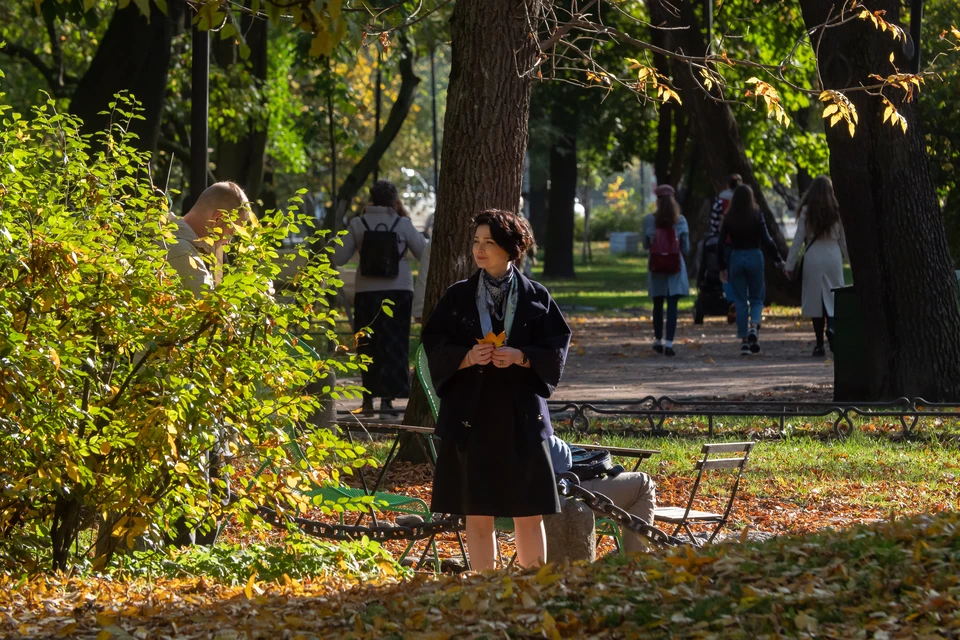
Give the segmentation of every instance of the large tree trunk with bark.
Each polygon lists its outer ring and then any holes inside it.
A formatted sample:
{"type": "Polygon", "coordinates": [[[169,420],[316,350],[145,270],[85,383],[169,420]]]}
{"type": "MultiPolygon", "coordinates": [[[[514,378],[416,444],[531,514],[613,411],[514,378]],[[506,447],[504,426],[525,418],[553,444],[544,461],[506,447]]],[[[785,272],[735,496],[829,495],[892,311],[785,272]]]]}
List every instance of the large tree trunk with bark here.
{"type": "Polygon", "coordinates": [[[553,104],[551,119],[555,136],[550,153],[550,187],[548,199],[548,220],[543,273],[544,277],[569,278],[575,276],[573,244],[574,240],[575,204],[578,184],[577,175],[577,116],[571,106],[577,104],[575,98],[571,97],[553,104]]]}
{"type": "MultiPolygon", "coordinates": [[[[241,185],[250,199],[255,202],[259,199],[264,174],[269,122],[264,118],[247,118],[244,134],[235,139],[228,139],[220,132],[215,152],[216,179],[234,181],[241,185]]],[[[214,59],[218,65],[226,69],[234,65],[246,65],[261,92],[267,80],[268,70],[268,36],[267,21],[243,13],[241,28],[250,49],[250,57],[244,61],[240,55],[239,47],[232,39],[224,40],[214,38],[212,45],[214,59]]]]}
{"type": "MultiPolygon", "coordinates": [[[[471,252],[472,232],[470,219],[482,209],[497,208],[517,212],[520,202],[527,141],[531,78],[520,73],[532,67],[536,51],[529,26],[538,24],[543,0],[457,0],[451,21],[452,67],[449,83],[442,150],[439,192],[423,317],[428,317],[442,295],[453,282],[468,277],[476,268],[471,252]]],[[[432,418],[421,388],[416,383],[404,419],[405,424],[423,425],[432,424],[432,418]]]]}
{"type": "Polygon", "coordinates": [[[157,149],[171,54],[171,45],[175,22],[182,9],[180,0],[168,2],[168,13],[162,12],[154,2],[150,2],[151,12],[149,18],[142,15],[135,2],[115,12],[93,60],[87,71],[79,81],[70,104],[70,111],[84,121],[84,132],[91,133],[104,130],[110,125],[111,116],[102,114],[118,92],[128,91],[142,104],[144,120],[133,120],[129,129],[139,137],[133,143],[138,149],[153,152],[157,149]]]}
{"type": "MultiPolygon", "coordinates": [[[[931,401],[960,401],[960,309],[957,285],[935,189],[929,170],[917,101],[905,102],[900,91],[889,89],[884,92],[909,123],[907,132],[882,122],[884,106],[879,98],[860,91],[847,93],[859,113],[859,124],[852,138],[843,122],[827,130],[832,175],[846,234],[857,294],[865,322],[867,359],[862,368],[869,381],[872,400],[919,396],[931,401]]],[[[893,73],[889,58],[892,53],[897,68],[909,68],[900,44],[865,20],[853,20],[842,26],[826,30],[820,43],[818,63],[825,90],[874,83],[868,75],[893,73]]],[[[843,2],[832,0],[800,0],[807,28],[813,28],[840,12],[843,2]]],[[[885,20],[900,23],[900,0],[873,0],[870,11],[886,10],[885,20]]]]}
{"type": "MultiPolygon", "coordinates": [[[[725,189],[730,174],[739,173],[746,184],[752,186],[758,204],[765,217],[770,232],[784,257],[787,251],[787,245],[779,226],[756,178],[742,139],[736,119],[729,105],[720,101],[704,89],[687,64],[673,59],[673,81],[680,94],[698,145],[701,160],[705,166],[715,194],[725,189]]],[[[661,32],[667,49],[689,55],[702,55],[706,50],[700,19],[695,12],[694,0],[648,0],[652,24],[670,29],[661,32]]],[[[799,302],[796,287],[790,284],[781,272],[768,263],[766,274],[768,298],[779,303],[795,304],[799,302]]]]}

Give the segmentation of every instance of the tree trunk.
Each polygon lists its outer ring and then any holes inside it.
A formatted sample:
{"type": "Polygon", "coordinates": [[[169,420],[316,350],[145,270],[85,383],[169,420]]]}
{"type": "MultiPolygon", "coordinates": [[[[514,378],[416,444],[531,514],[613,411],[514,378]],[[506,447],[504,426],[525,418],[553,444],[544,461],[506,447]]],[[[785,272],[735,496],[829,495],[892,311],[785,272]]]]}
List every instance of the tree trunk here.
{"type": "MultiPolygon", "coordinates": [[[[847,93],[859,112],[859,124],[852,138],[843,122],[827,130],[832,175],[846,234],[857,292],[863,314],[868,357],[861,369],[869,381],[872,400],[919,396],[931,401],[960,401],[960,310],[957,285],[935,189],[928,166],[918,103],[901,100],[902,92],[890,89],[884,91],[909,124],[907,132],[882,122],[884,107],[879,98],[862,91],[847,93]]],[[[891,54],[898,68],[908,67],[900,44],[865,20],[856,20],[826,31],[819,48],[819,66],[825,90],[871,83],[869,74],[889,74],[891,54]]],[[[801,6],[808,29],[823,23],[830,11],[837,17],[842,5],[834,0],[801,0],[801,6]]],[[[870,11],[886,10],[885,20],[900,23],[900,0],[874,0],[870,11]]]]}
{"type": "MultiPolygon", "coordinates": [[[[472,232],[470,221],[475,214],[486,208],[498,208],[516,212],[520,203],[528,127],[531,79],[517,72],[531,67],[536,54],[528,25],[539,23],[543,0],[457,0],[451,21],[452,61],[443,136],[439,193],[423,317],[427,318],[449,285],[470,275],[476,268],[471,252],[472,232]]],[[[423,391],[415,384],[404,419],[407,424],[433,424],[423,391]]]]}
{"type": "Polygon", "coordinates": [[[139,137],[131,143],[140,150],[154,152],[158,143],[171,54],[171,47],[175,21],[181,9],[179,0],[168,3],[168,14],[164,14],[154,2],[150,3],[151,13],[149,19],[141,14],[135,3],[115,11],[105,34],[90,66],[79,82],[70,103],[70,111],[84,121],[84,133],[92,133],[104,130],[110,126],[111,119],[108,106],[118,92],[128,91],[142,104],[144,120],[133,120],[129,129],[139,137]]]}
{"type": "Polygon", "coordinates": [[[530,222],[537,244],[543,246],[546,242],[548,212],[547,208],[549,177],[549,147],[544,143],[545,137],[531,137],[530,149],[528,154],[530,166],[529,175],[529,189],[528,200],[530,207],[530,222]]]}
{"type": "MultiPolygon", "coordinates": [[[[256,202],[260,196],[264,173],[269,123],[265,119],[248,119],[245,133],[236,140],[227,140],[220,132],[215,154],[217,179],[237,182],[243,187],[251,201],[256,202]]],[[[232,39],[224,40],[214,38],[212,45],[215,62],[225,69],[237,64],[247,65],[261,92],[267,79],[268,69],[268,42],[267,21],[244,14],[240,24],[251,52],[250,57],[245,61],[239,56],[239,48],[232,39]]]]}
{"type": "MultiPolygon", "coordinates": [[[[697,140],[701,156],[715,194],[725,189],[730,173],[740,173],[745,184],[752,186],[758,204],[765,217],[768,228],[782,255],[786,255],[787,245],[776,219],[755,176],[744,146],[737,122],[729,105],[718,101],[706,93],[685,62],[673,60],[673,82],[682,98],[684,107],[697,140]]],[[[648,0],[652,23],[673,29],[665,32],[664,38],[668,49],[690,55],[701,55],[707,50],[700,21],[695,11],[693,0],[675,0],[669,9],[659,0],[648,0]]],[[[768,298],[781,304],[798,304],[796,292],[784,275],[768,261],[766,275],[768,298]]]]}
{"type": "Polygon", "coordinates": [[[554,104],[551,118],[556,137],[550,152],[550,190],[548,198],[548,222],[543,273],[544,277],[563,278],[575,277],[573,244],[574,240],[575,205],[577,188],[577,122],[576,115],[567,105],[576,103],[572,100],[554,104]]]}
{"type": "Polygon", "coordinates": [[[70,566],[70,548],[76,539],[80,529],[80,502],[75,498],[62,494],[57,496],[54,511],[54,516],[50,534],[51,538],[53,567],[54,571],[67,571],[70,566]]]}

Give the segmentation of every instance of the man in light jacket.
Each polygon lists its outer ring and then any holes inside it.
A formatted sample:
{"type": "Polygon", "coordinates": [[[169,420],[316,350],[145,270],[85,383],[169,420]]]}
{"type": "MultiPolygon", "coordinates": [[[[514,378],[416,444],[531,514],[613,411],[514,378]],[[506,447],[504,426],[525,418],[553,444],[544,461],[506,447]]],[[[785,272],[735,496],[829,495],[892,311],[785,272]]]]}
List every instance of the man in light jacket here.
{"type": "MultiPolygon", "coordinates": [[[[232,240],[233,228],[225,220],[234,211],[238,211],[238,221],[245,224],[249,219],[248,200],[243,190],[234,182],[218,182],[204,190],[193,206],[182,218],[170,213],[168,219],[177,226],[174,241],[165,243],[168,263],[180,274],[182,286],[198,297],[215,286],[219,279],[219,271],[216,267],[212,274],[202,256],[214,253],[217,257],[217,267],[222,266],[222,248],[232,240]],[[211,236],[219,236],[217,240],[211,240],[211,236]]],[[[225,458],[229,456],[229,450],[222,437],[218,437],[218,443],[210,450],[205,468],[209,490],[213,492],[220,492],[215,482],[220,477],[225,458]]],[[[175,525],[177,533],[172,542],[177,545],[212,544],[216,541],[217,527],[208,532],[190,530],[182,520],[175,525]]],[[[224,477],[226,487],[219,497],[224,507],[230,500],[229,477],[224,477]]]]}

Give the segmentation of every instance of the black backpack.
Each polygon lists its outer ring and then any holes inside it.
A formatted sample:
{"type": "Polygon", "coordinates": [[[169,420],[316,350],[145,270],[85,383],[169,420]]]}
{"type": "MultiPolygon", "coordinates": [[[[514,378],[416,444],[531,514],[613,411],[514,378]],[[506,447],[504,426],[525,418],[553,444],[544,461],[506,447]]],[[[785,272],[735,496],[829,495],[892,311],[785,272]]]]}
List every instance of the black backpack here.
{"type": "Polygon", "coordinates": [[[361,215],[360,220],[366,229],[360,250],[360,274],[365,277],[394,278],[399,274],[399,263],[406,251],[406,246],[401,254],[398,245],[398,235],[395,230],[401,219],[399,215],[389,230],[384,222],[379,224],[372,230],[361,215]]]}
{"type": "Polygon", "coordinates": [[[587,450],[571,445],[572,464],[570,471],[583,481],[605,476],[615,477],[625,470],[621,465],[613,465],[610,452],[606,450],[587,450]]]}

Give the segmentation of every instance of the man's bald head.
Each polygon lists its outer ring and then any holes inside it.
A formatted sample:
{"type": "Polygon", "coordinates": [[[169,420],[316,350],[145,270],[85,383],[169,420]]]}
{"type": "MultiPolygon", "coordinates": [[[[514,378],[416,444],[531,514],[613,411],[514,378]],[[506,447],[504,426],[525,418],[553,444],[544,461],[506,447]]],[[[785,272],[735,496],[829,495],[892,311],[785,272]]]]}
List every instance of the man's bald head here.
{"type": "MultiPolygon", "coordinates": [[[[226,181],[213,184],[202,192],[197,201],[183,218],[197,234],[199,238],[207,237],[218,227],[221,220],[235,212],[239,222],[247,222],[249,218],[249,200],[240,186],[233,182],[226,181]]],[[[224,229],[224,241],[229,241],[229,236],[233,234],[224,229]]]]}

